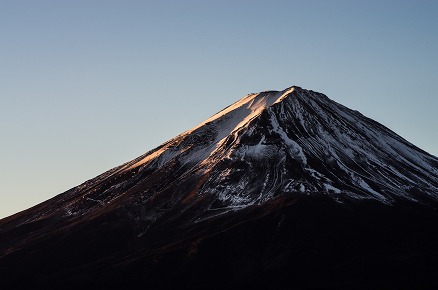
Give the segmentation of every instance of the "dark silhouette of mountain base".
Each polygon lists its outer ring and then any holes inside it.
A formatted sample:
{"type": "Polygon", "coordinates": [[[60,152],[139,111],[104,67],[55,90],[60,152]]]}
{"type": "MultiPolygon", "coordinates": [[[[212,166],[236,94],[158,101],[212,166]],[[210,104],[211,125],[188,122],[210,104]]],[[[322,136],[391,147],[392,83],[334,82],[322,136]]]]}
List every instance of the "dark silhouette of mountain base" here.
{"type": "Polygon", "coordinates": [[[436,289],[438,285],[438,159],[411,144],[380,124],[334,102],[323,95],[296,87],[280,92],[267,92],[249,95],[215,115],[197,127],[182,134],[140,157],[113,169],[41,204],[0,221],[0,279],[3,289],[75,289],[79,287],[90,287],[98,289],[234,289],[436,289]]]}

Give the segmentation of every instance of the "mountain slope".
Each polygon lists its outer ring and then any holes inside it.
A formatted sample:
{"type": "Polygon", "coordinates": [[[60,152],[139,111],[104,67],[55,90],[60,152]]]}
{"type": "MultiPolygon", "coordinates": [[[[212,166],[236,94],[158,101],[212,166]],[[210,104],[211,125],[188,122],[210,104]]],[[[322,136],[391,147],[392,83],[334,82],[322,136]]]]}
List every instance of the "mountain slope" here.
{"type": "MultiPolygon", "coordinates": [[[[173,286],[155,278],[170,275],[187,288],[211,286],[208,279],[215,279],[218,288],[264,284],[286,286],[290,281],[278,273],[294,271],[296,287],[335,285],[358,286],[368,273],[373,275],[372,283],[390,283],[401,273],[397,263],[401,260],[415,278],[425,273],[434,274],[437,254],[432,242],[438,240],[434,227],[438,194],[438,159],[421,150],[380,124],[329,99],[325,95],[295,87],[281,91],[271,91],[248,95],[192,129],[172,139],[155,149],[28,210],[0,221],[0,268],[6,281],[47,287],[68,280],[73,285],[125,285],[128,278],[135,285],[152,286],[157,288],[173,286]],[[381,261],[394,268],[395,273],[387,278],[368,268],[362,272],[350,266],[365,263],[381,270],[381,261]],[[227,268],[225,278],[217,277],[214,267],[227,268]],[[304,279],[313,273],[322,279],[318,283],[304,279]],[[348,273],[342,278],[332,278],[342,272],[348,273]],[[189,272],[202,273],[204,279],[189,272]],[[334,267],[328,273],[323,267],[334,267]],[[208,267],[210,259],[214,268],[208,267]]],[[[432,277],[422,277],[429,284],[438,283],[432,277]]],[[[413,284],[415,280],[404,279],[404,283],[413,284]]]]}

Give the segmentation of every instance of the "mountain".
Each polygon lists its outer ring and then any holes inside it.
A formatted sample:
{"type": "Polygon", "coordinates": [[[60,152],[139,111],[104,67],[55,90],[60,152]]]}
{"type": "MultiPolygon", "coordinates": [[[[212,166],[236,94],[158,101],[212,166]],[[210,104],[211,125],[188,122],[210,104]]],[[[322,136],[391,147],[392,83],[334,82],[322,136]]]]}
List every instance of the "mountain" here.
{"type": "Polygon", "coordinates": [[[220,289],[258,287],[269,289],[297,289],[325,287],[352,289],[411,287],[438,287],[438,159],[413,145],[382,125],[331,100],[322,94],[294,86],[281,91],[272,91],[250,94],[214,115],[206,121],[133,160],[106,172],[41,204],[0,221],[0,280],[11,288],[74,288],[88,286],[99,288],[203,289],[207,288],[220,289]]]}

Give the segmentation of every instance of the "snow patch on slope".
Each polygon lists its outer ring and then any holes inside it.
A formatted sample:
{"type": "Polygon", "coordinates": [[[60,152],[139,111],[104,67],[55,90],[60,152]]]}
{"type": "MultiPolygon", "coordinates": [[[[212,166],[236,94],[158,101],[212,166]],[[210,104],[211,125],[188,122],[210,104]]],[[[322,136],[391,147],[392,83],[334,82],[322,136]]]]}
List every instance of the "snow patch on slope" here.
{"type": "Polygon", "coordinates": [[[211,145],[199,149],[203,151],[198,157],[189,161],[200,161],[214,154],[216,150],[222,147],[227,137],[234,135],[252,120],[260,115],[266,108],[271,106],[276,103],[281,102],[287,95],[294,91],[293,87],[283,92],[265,92],[254,94],[250,94],[219,112],[197,126],[181,134],[168,142],[159,149],[145,156],[140,160],[129,166],[126,170],[132,169],[150,162],[161,157],[160,165],[162,165],[176,156],[182,153],[181,151],[172,151],[175,140],[181,140],[192,134],[196,134],[197,130],[204,126],[213,126],[217,134],[211,145]]]}
{"type": "Polygon", "coordinates": [[[301,146],[296,142],[289,138],[289,136],[284,131],[280,125],[276,117],[272,112],[270,116],[271,123],[275,132],[279,134],[282,139],[287,146],[288,150],[291,155],[292,156],[298,158],[304,164],[308,163],[307,162],[306,156],[304,154],[301,146]]]}

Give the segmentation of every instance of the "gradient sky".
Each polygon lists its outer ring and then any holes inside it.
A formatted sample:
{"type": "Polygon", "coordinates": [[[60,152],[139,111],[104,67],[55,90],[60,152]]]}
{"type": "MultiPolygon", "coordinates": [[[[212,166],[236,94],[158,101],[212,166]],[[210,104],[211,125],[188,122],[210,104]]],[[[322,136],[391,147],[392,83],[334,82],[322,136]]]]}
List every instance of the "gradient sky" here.
{"type": "Polygon", "coordinates": [[[326,1],[122,1],[0,0],[0,213],[1,218],[41,202],[105,171],[140,155],[178,134],[196,125],[218,111],[249,93],[267,90],[282,90],[293,85],[321,92],[331,98],[376,120],[431,154],[438,156],[437,112],[438,104],[438,1],[326,1]]]}

